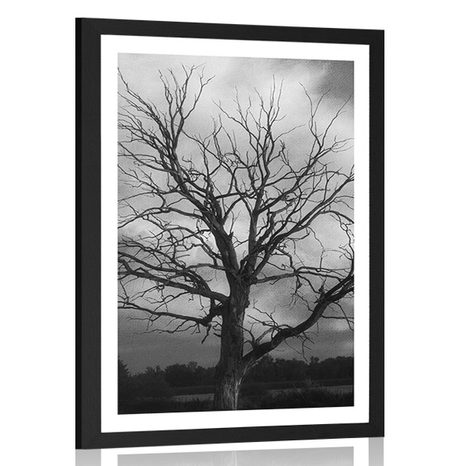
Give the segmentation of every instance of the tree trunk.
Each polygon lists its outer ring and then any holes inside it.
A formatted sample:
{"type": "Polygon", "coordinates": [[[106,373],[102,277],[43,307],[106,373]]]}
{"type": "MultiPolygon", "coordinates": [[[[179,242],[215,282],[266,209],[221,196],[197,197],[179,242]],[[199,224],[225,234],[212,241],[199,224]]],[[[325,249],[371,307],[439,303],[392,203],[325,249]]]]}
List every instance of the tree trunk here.
{"type": "Polygon", "coordinates": [[[230,372],[225,371],[225,373],[219,376],[214,397],[214,410],[234,410],[238,409],[239,391],[241,381],[239,376],[230,372]]]}
{"type": "Polygon", "coordinates": [[[226,307],[222,315],[221,349],[219,362],[216,367],[216,388],[214,396],[214,410],[234,410],[238,409],[238,402],[240,386],[244,373],[242,358],[243,356],[243,323],[245,311],[247,304],[247,297],[248,293],[243,289],[237,295],[230,298],[230,305],[226,307]]]}

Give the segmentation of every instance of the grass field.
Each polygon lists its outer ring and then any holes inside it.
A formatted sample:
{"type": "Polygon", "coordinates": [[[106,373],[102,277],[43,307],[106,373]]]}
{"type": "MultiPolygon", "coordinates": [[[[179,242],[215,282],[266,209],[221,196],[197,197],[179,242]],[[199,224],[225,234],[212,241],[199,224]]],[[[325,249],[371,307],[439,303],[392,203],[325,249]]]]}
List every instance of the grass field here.
{"type": "MultiPolygon", "coordinates": [[[[285,408],[320,407],[353,406],[353,388],[352,381],[342,379],[337,381],[333,380],[322,381],[312,384],[308,382],[278,382],[246,384],[242,389],[240,395],[239,409],[262,409],[285,408]]],[[[212,404],[214,387],[210,385],[191,387],[179,387],[174,390],[174,396],[165,399],[149,398],[141,399],[120,403],[119,410],[120,414],[167,412],[206,411],[212,410],[212,404]]]]}

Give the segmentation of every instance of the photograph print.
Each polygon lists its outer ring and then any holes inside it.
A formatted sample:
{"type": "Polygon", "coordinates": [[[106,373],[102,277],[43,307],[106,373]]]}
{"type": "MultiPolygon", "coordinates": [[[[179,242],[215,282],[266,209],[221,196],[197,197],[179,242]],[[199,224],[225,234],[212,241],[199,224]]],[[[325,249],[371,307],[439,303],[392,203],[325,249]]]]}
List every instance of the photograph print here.
{"type": "Polygon", "coordinates": [[[344,407],[354,406],[355,318],[354,254],[358,251],[358,229],[354,215],[354,183],[359,171],[353,155],[358,145],[354,129],[354,61],[339,60],[205,56],[133,53],[118,53],[118,76],[118,415],[206,411],[344,407]]]}

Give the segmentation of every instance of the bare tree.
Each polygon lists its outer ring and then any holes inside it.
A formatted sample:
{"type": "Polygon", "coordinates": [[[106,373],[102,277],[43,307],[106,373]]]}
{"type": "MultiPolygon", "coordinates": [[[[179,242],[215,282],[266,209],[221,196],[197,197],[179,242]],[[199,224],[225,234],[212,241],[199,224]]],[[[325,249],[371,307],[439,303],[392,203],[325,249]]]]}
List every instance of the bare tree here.
{"type": "Polygon", "coordinates": [[[284,129],[281,107],[282,84],[273,83],[266,99],[257,91],[243,101],[237,91],[231,110],[218,101],[209,134],[201,135],[189,130],[187,123],[195,113],[201,98],[210,81],[199,67],[184,67],[178,72],[158,73],[164,103],[156,105],[133,90],[121,73],[119,167],[125,190],[121,188],[120,205],[119,266],[120,308],[134,311],[150,324],[149,331],[173,333],[187,331],[200,333],[203,341],[210,335],[220,338],[220,356],[216,369],[217,385],[214,397],[214,409],[237,409],[239,388],[246,373],[264,356],[284,342],[299,341],[304,352],[312,328],[322,319],[344,319],[351,328],[353,319],[342,300],[351,298],[354,288],[352,197],[353,169],[347,173],[331,164],[332,156],[347,149],[350,140],[336,137],[332,128],[348,102],[345,102],[321,128],[317,116],[325,95],[316,100],[304,86],[301,91],[309,106],[308,116],[299,129],[308,135],[306,153],[294,154],[285,141],[297,127],[284,129]],[[255,287],[275,285],[283,280],[290,282],[290,305],[278,314],[251,301],[255,287]],[[314,228],[325,217],[344,239],[339,247],[330,250],[314,228]],[[285,323],[286,317],[296,306],[306,311],[305,317],[296,324],[285,323]],[[302,243],[311,237],[318,246],[319,252],[303,253],[302,243]]]}

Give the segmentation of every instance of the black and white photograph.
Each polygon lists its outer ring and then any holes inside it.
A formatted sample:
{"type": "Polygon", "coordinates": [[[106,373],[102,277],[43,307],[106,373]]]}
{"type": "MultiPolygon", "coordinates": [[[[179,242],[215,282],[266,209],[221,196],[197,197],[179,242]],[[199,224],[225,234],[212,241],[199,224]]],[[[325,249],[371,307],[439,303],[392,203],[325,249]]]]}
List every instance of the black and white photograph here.
{"type": "Polygon", "coordinates": [[[118,175],[118,278],[119,288],[118,391],[119,414],[190,411],[353,406],[354,258],[355,249],[353,183],[358,171],[353,162],[354,140],[353,121],[354,65],[353,61],[119,54],[118,175]]]}

